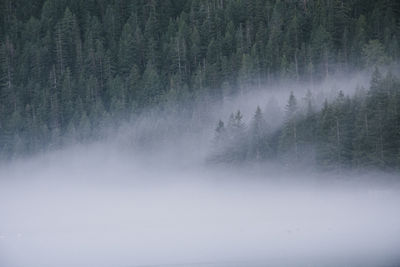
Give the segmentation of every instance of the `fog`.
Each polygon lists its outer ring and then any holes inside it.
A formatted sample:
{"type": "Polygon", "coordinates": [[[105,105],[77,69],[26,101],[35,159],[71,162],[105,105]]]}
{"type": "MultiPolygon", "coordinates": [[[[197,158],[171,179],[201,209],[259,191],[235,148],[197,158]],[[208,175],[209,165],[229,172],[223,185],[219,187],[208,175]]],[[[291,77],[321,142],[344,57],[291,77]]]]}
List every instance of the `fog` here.
{"type": "MultiPolygon", "coordinates": [[[[372,69],[348,73],[338,72],[322,80],[311,82],[291,80],[275,80],[263,85],[250,87],[239,95],[239,97],[226,97],[222,112],[225,116],[234,110],[239,109],[249,114],[253,114],[257,105],[264,109],[268,104],[271,104],[270,99],[280,108],[284,108],[292,91],[302,105],[301,101],[308,91],[313,95],[314,104],[318,106],[322,105],[325,99],[331,100],[337,97],[340,90],[347,95],[353,95],[357,89],[361,87],[368,88],[371,77],[372,69]]],[[[214,114],[220,114],[218,107],[214,114]]],[[[388,70],[382,69],[382,72],[387,72],[388,70]]]]}
{"type": "Polygon", "coordinates": [[[204,158],[210,146],[215,120],[219,118],[226,119],[230,112],[241,109],[249,121],[257,105],[265,107],[272,101],[281,110],[291,90],[301,98],[308,89],[312,90],[318,103],[318,92],[327,97],[342,89],[351,95],[357,86],[365,86],[369,77],[364,73],[347,80],[336,77],[317,85],[288,83],[255,89],[210,108],[207,114],[196,114],[207,118],[198,126],[173,115],[160,118],[148,115],[113,131],[103,140],[86,144],[76,144],[57,150],[0,165],[0,266],[244,266],[394,266],[400,262],[400,188],[397,174],[369,173],[320,173],[313,169],[289,170],[271,163],[243,166],[212,166],[205,164],[204,158]],[[195,128],[177,135],[175,129],[188,128],[195,128]]]}
{"type": "MultiPolygon", "coordinates": [[[[167,153],[167,161],[179,157],[179,161],[185,161],[192,160],[197,164],[202,161],[210,149],[218,120],[222,120],[227,123],[230,115],[239,109],[243,115],[243,122],[248,125],[253,117],[257,106],[261,108],[266,121],[272,131],[277,129],[282,125],[286,106],[290,93],[293,92],[300,108],[306,107],[305,96],[309,91],[312,96],[313,108],[317,111],[321,108],[325,100],[331,101],[335,99],[341,90],[347,96],[352,96],[361,88],[368,88],[371,79],[372,69],[348,73],[339,72],[320,81],[310,82],[291,80],[274,80],[259,86],[250,86],[236,95],[225,95],[222,102],[216,102],[206,97],[193,106],[193,114],[188,115],[184,108],[179,107],[160,111],[149,110],[145,115],[138,117],[116,129],[113,128],[107,132],[108,140],[124,151],[132,148],[141,149],[139,158],[143,158],[143,153],[148,153],[151,148],[156,147],[158,156],[161,147],[162,152],[167,153]]],[[[381,69],[384,74],[387,70],[381,69]]]]}

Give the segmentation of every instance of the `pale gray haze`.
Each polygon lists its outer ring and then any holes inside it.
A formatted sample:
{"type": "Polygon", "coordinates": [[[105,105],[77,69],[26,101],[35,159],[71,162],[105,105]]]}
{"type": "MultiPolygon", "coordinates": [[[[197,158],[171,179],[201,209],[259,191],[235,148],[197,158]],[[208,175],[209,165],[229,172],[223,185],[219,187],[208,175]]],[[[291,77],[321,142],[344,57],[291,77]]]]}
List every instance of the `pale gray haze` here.
{"type": "MultiPolygon", "coordinates": [[[[263,108],[274,105],[282,110],[291,90],[301,99],[308,90],[312,91],[318,106],[326,96],[336,95],[339,89],[353,95],[357,86],[366,86],[369,80],[368,74],[359,74],[350,79],[335,77],[319,85],[281,84],[271,88],[260,88],[233,99],[226,99],[223,105],[211,106],[208,114],[196,114],[205,122],[181,134],[174,132],[175,125],[186,123],[175,117],[156,119],[149,115],[110,133],[103,141],[68,146],[63,149],[0,164],[0,267],[129,266],[397,266],[400,262],[400,189],[397,174],[367,173],[323,173],[307,168],[295,169],[263,164],[252,166],[214,166],[206,164],[205,157],[212,144],[213,131],[217,119],[227,119],[230,113],[240,108],[246,121],[250,119],[257,105],[263,108]],[[168,134],[149,135],[155,131],[168,134]]],[[[270,123],[278,125],[281,118],[272,116],[277,120],[270,123]]]]}

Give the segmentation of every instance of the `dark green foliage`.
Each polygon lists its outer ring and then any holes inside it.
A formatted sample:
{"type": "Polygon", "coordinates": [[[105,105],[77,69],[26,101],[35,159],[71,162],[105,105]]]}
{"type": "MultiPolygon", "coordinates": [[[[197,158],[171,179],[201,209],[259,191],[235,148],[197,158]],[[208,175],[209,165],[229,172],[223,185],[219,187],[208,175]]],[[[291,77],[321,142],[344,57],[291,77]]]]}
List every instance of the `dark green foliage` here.
{"type": "MultiPolygon", "coordinates": [[[[54,140],[58,137],[69,136],[81,126],[88,132],[106,118],[128,117],[132,112],[137,113],[150,105],[182,101],[197,100],[195,95],[218,101],[231,94],[259,86],[263,81],[278,77],[312,81],[335,71],[334,65],[345,68],[375,65],[392,60],[398,60],[400,55],[399,6],[395,1],[369,1],[365,4],[358,1],[299,1],[263,0],[247,1],[243,0],[227,1],[203,0],[156,1],[12,0],[2,0],[0,4],[0,154],[9,155],[18,146],[18,151],[33,152],[45,144],[45,140],[54,140]]],[[[392,109],[399,103],[390,103],[392,109]]],[[[62,141],[50,141],[53,145],[62,141]]]]}
{"type": "MultiPolygon", "coordinates": [[[[246,160],[255,161],[277,158],[286,165],[293,165],[313,162],[320,168],[326,170],[357,169],[379,168],[385,170],[396,170],[400,169],[399,153],[400,149],[400,81],[389,72],[383,79],[376,68],[371,81],[371,88],[367,91],[359,89],[353,98],[346,97],[341,90],[332,102],[325,101],[319,112],[314,111],[312,96],[309,91],[306,96],[304,105],[299,106],[295,97],[291,92],[286,108],[284,121],[282,127],[274,132],[268,131],[260,108],[258,106],[254,117],[245,133],[245,139],[249,140],[244,144],[228,138],[234,131],[233,127],[225,129],[224,124],[220,120],[216,140],[220,143],[223,139],[224,146],[217,145],[218,155],[218,162],[232,162],[232,158],[242,162],[246,160]],[[248,152],[246,158],[242,156],[246,150],[248,152]]],[[[234,124],[235,118],[232,114],[229,124],[234,124]]]]}
{"type": "Polygon", "coordinates": [[[260,108],[258,106],[251,122],[249,130],[249,136],[248,153],[247,157],[254,160],[259,161],[268,158],[271,154],[270,140],[267,139],[267,136],[271,133],[266,122],[263,114],[260,108]]]}
{"type": "Polygon", "coordinates": [[[294,160],[298,160],[299,156],[298,149],[299,145],[298,136],[298,125],[297,127],[299,116],[299,112],[298,108],[297,101],[292,91],[291,93],[288,102],[286,106],[284,123],[281,134],[279,144],[279,151],[283,154],[287,155],[288,154],[292,154],[294,160]]]}
{"type": "Polygon", "coordinates": [[[219,121],[215,131],[214,146],[213,153],[211,157],[210,156],[210,161],[215,162],[223,162],[236,163],[245,162],[247,155],[247,148],[248,144],[247,139],[247,133],[245,125],[242,120],[242,113],[238,110],[234,115],[233,112],[230,116],[226,128],[223,121],[219,121]]]}

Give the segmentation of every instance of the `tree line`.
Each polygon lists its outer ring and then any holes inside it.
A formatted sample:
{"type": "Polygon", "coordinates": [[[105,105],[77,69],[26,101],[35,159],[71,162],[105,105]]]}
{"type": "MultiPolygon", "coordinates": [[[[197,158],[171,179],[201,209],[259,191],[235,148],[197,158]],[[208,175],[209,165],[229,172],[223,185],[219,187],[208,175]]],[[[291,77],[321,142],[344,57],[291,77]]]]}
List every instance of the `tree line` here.
{"type": "Polygon", "coordinates": [[[179,109],[179,103],[198,102],[203,98],[219,101],[225,96],[248,90],[249,87],[260,86],[267,80],[288,78],[311,81],[328,76],[338,68],[346,70],[398,60],[400,53],[400,4],[396,1],[385,0],[375,1],[306,0],[302,1],[262,0],[247,1],[242,0],[4,0],[0,2],[0,154],[6,156],[23,153],[30,153],[51,146],[57,146],[70,139],[83,140],[94,137],[103,120],[115,121],[141,112],[149,106],[166,106],[179,109]]]}
{"type": "Polygon", "coordinates": [[[236,163],[275,160],[292,165],[311,163],[325,170],[352,169],[368,169],[376,168],[384,170],[400,170],[400,80],[389,73],[383,77],[377,68],[373,75],[369,89],[359,88],[353,97],[345,96],[341,90],[333,101],[325,101],[321,109],[317,111],[311,92],[307,92],[302,105],[292,92],[290,95],[285,110],[283,125],[277,131],[270,128],[263,111],[258,106],[252,119],[247,127],[243,121],[241,111],[231,115],[226,125],[223,121],[219,121],[215,130],[214,149],[208,160],[215,163],[236,163]]]}

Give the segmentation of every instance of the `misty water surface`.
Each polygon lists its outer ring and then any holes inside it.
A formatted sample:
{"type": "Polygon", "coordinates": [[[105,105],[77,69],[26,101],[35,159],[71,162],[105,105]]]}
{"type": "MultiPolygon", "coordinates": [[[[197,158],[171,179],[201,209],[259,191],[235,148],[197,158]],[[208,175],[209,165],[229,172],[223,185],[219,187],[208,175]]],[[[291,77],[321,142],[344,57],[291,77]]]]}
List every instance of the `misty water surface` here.
{"type": "Polygon", "coordinates": [[[250,120],[256,106],[267,106],[268,114],[274,121],[271,126],[279,127],[282,118],[272,111],[283,110],[289,91],[294,90],[300,96],[312,88],[317,106],[329,95],[336,95],[339,89],[351,94],[357,85],[362,85],[370,79],[364,73],[347,79],[331,79],[317,86],[293,84],[282,84],[274,89],[253,91],[234,99],[226,99],[223,106],[211,106],[206,114],[196,113],[192,118],[196,123],[186,121],[174,114],[168,119],[148,116],[111,133],[107,140],[85,145],[80,144],[22,159],[18,159],[0,164],[0,266],[46,267],[51,266],[297,266],[395,266],[400,260],[400,188],[397,174],[338,172],[334,173],[318,172],[312,168],[291,169],[266,163],[248,166],[215,166],[206,164],[205,158],[210,149],[215,122],[220,118],[225,119],[236,109],[243,110],[245,123],[250,120]],[[176,129],[189,129],[178,134],[176,129]]]}
{"type": "Polygon", "coordinates": [[[387,178],[384,183],[377,181],[379,174],[345,177],[337,175],[328,178],[321,174],[284,171],[262,166],[250,169],[212,168],[203,165],[162,163],[163,156],[139,160],[133,156],[102,145],[93,145],[53,153],[3,166],[1,171],[0,202],[0,266],[129,266],[179,264],[190,266],[196,263],[211,263],[215,266],[356,266],[363,263],[367,266],[381,266],[397,262],[400,245],[399,185],[387,178]]]}

